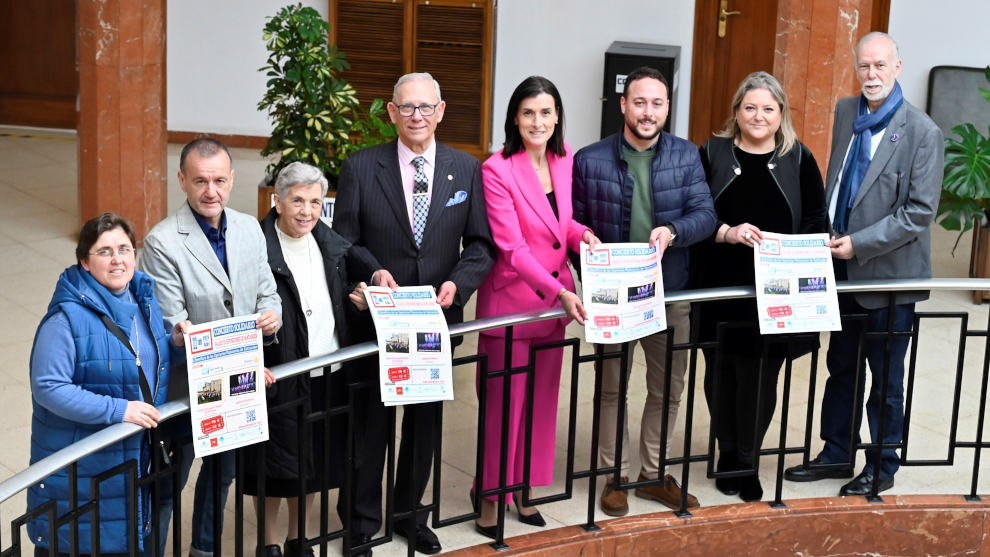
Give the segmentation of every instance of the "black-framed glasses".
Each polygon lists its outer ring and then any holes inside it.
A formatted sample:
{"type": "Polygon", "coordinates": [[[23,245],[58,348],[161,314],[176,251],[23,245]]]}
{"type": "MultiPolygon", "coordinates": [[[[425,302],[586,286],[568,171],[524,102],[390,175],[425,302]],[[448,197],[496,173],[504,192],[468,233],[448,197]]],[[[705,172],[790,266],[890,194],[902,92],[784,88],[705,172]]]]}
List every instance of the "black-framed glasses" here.
{"type": "Polygon", "coordinates": [[[408,117],[413,116],[416,110],[419,110],[421,116],[426,117],[433,115],[437,106],[441,103],[429,104],[424,103],[419,105],[404,104],[400,105],[396,105],[399,113],[401,116],[408,117]]]}

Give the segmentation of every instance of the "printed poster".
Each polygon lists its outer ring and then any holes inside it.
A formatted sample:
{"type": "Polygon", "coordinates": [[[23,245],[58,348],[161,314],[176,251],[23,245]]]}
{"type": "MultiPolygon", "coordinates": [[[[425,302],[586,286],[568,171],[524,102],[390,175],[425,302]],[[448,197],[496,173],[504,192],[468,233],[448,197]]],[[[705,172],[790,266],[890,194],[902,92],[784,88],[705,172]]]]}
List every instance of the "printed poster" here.
{"type": "Polygon", "coordinates": [[[453,390],[450,335],[445,318],[431,286],[401,287],[394,291],[389,288],[371,286],[364,291],[375,324],[379,350],[381,399],[386,406],[453,400],[453,390]]]}
{"type": "Polygon", "coordinates": [[[624,243],[598,244],[592,251],[587,244],[581,243],[581,258],[583,303],[588,316],[585,322],[586,342],[610,344],[627,342],[665,330],[667,326],[664,305],[663,279],[659,251],[645,243],[624,243]]]}
{"type": "Polygon", "coordinates": [[[202,457],[269,440],[264,372],[262,333],[256,326],[257,314],[193,325],[185,336],[193,443],[195,457],[202,457]]]}
{"type": "Polygon", "coordinates": [[[762,243],[754,248],[755,286],[760,334],[773,334],[841,330],[841,326],[831,253],[826,244],[829,238],[826,233],[793,235],[764,232],[762,243]]]}

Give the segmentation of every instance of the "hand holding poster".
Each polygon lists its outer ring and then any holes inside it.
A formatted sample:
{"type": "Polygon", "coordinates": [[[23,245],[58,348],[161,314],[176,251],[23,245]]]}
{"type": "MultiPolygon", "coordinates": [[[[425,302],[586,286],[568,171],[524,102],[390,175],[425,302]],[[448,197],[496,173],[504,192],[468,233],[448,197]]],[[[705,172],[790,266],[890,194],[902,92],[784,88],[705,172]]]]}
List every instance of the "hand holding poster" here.
{"type": "Polygon", "coordinates": [[[386,287],[369,287],[364,291],[375,325],[379,349],[381,393],[382,402],[387,406],[419,403],[453,399],[450,338],[447,323],[431,286],[401,287],[394,291],[386,287]]]}
{"type": "Polygon", "coordinates": [[[265,391],[264,368],[261,330],[256,328],[257,314],[232,318],[192,326],[184,337],[187,363],[194,453],[197,458],[268,440],[267,404],[265,391]]]}
{"type": "Polygon", "coordinates": [[[755,284],[760,334],[771,334],[836,330],[841,328],[832,260],[830,251],[826,244],[828,237],[826,233],[793,235],[763,232],[763,241],[754,250],[755,284]]]}
{"type": "Polygon", "coordinates": [[[588,315],[585,324],[586,341],[590,343],[623,343],[667,329],[664,307],[664,294],[660,255],[657,249],[645,243],[624,243],[598,244],[592,251],[587,244],[581,243],[581,261],[583,302],[588,315]]]}

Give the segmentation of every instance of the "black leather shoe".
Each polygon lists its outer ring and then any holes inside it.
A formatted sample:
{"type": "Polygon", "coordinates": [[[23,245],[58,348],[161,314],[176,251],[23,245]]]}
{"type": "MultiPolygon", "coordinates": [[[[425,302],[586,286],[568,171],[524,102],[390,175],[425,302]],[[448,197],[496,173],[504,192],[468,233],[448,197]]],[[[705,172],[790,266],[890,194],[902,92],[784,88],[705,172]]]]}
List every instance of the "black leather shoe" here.
{"type": "Polygon", "coordinates": [[[265,557],[284,557],[280,546],[276,544],[270,545],[265,545],[262,555],[265,557]]]}
{"type": "MultiPolygon", "coordinates": [[[[442,547],[435,533],[425,525],[416,525],[416,531],[415,550],[421,553],[430,555],[442,552],[442,547]]],[[[407,539],[412,538],[411,532],[407,532],[404,528],[394,527],[394,533],[407,539]]]]}
{"type": "Polygon", "coordinates": [[[785,479],[795,482],[810,482],[825,479],[840,479],[849,478],[853,476],[852,468],[847,466],[843,467],[821,468],[823,466],[830,464],[822,461],[817,457],[810,461],[808,466],[800,465],[794,466],[786,469],[784,475],[785,479]]]}
{"type": "MultiPolygon", "coordinates": [[[[873,474],[864,471],[842,487],[839,493],[840,496],[862,496],[869,495],[872,490],[874,478],[873,474]]],[[[881,478],[878,483],[878,493],[891,489],[894,484],[893,477],[885,479],[881,478]]]]}
{"type": "MultiPolygon", "coordinates": [[[[367,534],[358,534],[350,538],[349,547],[353,548],[354,547],[365,544],[371,541],[373,535],[367,534]]],[[[352,551],[349,557],[371,557],[373,553],[372,549],[370,548],[356,552],[352,551]]]]}
{"type": "Polygon", "coordinates": [[[285,540],[283,551],[285,557],[315,557],[315,555],[312,547],[308,546],[304,549],[303,549],[299,539],[294,539],[290,540],[285,540]]]}

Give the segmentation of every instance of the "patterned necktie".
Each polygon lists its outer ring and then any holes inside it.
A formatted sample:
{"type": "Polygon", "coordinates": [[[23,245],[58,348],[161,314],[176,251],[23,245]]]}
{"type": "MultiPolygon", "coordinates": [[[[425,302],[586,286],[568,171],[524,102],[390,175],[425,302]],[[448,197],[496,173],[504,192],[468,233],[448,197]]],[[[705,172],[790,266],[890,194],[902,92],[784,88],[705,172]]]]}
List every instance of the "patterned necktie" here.
{"type": "Polygon", "coordinates": [[[416,169],[414,176],[413,199],[413,231],[415,240],[417,247],[421,246],[424,231],[428,213],[428,182],[424,170],[425,158],[421,156],[417,156],[412,161],[416,169]]]}

